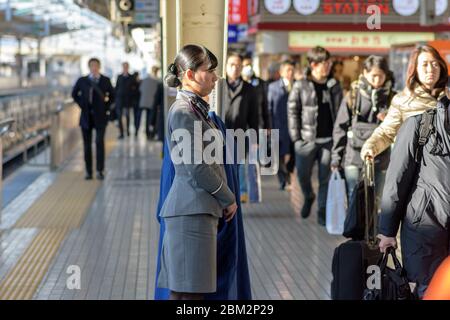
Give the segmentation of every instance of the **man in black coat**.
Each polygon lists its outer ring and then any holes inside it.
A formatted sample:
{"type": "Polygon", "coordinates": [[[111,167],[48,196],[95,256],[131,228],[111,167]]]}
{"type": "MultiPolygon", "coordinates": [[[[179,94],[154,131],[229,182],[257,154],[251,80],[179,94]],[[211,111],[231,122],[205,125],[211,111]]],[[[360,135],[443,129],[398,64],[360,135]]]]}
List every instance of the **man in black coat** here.
{"type": "Polygon", "coordinates": [[[101,62],[96,58],[91,58],[88,63],[90,71],[89,75],[78,79],[72,91],[72,96],[75,102],[80,106],[81,110],[80,124],[82,131],[84,147],[84,154],[86,169],[86,180],[92,179],[92,135],[94,128],[96,132],[96,155],[97,177],[101,181],[104,177],[105,147],[104,139],[106,129],[108,122],[108,114],[111,112],[110,107],[114,100],[114,91],[109,78],[100,73],[101,62]]]}
{"type": "Polygon", "coordinates": [[[126,62],[122,63],[123,73],[118,76],[116,84],[116,109],[119,127],[120,132],[119,139],[124,139],[124,131],[122,117],[124,114],[126,118],[126,124],[127,136],[131,135],[130,134],[130,111],[133,107],[134,98],[134,94],[138,87],[136,80],[129,72],[129,64],[126,62]]]}
{"type": "Polygon", "coordinates": [[[252,60],[249,56],[243,59],[243,64],[242,77],[245,81],[249,83],[254,87],[256,96],[258,100],[257,104],[260,108],[259,112],[258,127],[261,129],[271,129],[271,118],[269,114],[268,105],[268,96],[267,98],[268,90],[268,86],[267,82],[256,76],[252,64],[252,60]]]}
{"type": "MultiPolygon", "coordinates": [[[[228,56],[226,68],[227,76],[226,102],[223,107],[222,114],[222,119],[225,119],[225,124],[228,129],[241,129],[245,131],[248,129],[254,129],[258,133],[259,115],[261,108],[258,104],[258,99],[255,90],[251,84],[243,80],[241,76],[243,57],[236,53],[233,53],[228,56]]],[[[239,165],[241,197],[241,201],[245,203],[248,199],[248,193],[246,179],[246,172],[245,165],[239,165]]],[[[246,144],[248,145],[248,140],[246,144]]]]}

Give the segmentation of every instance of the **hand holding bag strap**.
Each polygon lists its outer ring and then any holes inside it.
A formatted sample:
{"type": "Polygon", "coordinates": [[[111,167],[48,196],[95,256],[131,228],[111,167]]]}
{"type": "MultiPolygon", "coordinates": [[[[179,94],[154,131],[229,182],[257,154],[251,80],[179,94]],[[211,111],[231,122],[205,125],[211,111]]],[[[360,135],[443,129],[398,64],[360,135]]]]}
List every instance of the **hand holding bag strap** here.
{"type": "Polygon", "coordinates": [[[386,250],[385,254],[381,257],[378,263],[378,267],[379,266],[382,273],[386,269],[387,263],[389,256],[391,256],[393,260],[394,264],[396,270],[401,269],[402,269],[402,266],[397,256],[396,257],[396,252],[395,248],[391,247],[388,247],[386,250]]]}

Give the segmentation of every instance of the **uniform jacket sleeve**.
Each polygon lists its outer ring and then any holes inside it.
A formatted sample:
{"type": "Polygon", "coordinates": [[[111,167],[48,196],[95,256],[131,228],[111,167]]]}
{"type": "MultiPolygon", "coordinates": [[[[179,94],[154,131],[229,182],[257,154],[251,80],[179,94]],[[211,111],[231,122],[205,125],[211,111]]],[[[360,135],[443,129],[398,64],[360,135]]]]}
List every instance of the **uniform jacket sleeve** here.
{"type": "Polygon", "coordinates": [[[404,216],[409,195],[416,180],[417,165],[415,160],[415,156],[417,147],[419,122],[420,117],[411,117],[405,122],[400,131],[395,146],[391,155],[391,160],[386,175],[386,179],[384,187],[381,208],[381,213],[379,219],[379,233],[389,237],[395,237],[397,233],[400,223],[404,216]]]}
{"type": "MultiPolygon", "coordinates": [[[[202,153],[205,146],[203,141],[202,136],[195,136],[194,125],[195,121],[200,121],[195,115],[194,113],[184,109],[179,109],[172,114],[170,121],[170,130],[172,132],[178,129],[186,129],[190,134],[190,143],[191,163],[183,163],[183,165],[198,186],[206,191],[216,198],[223,209],[237,201],[236,200],[235,196],[228,186],[226,181],[223,180],[214,165],[207,164],[202,161],[201,163],[195,164],[193,160],[195,149],[194,139],[198,139],[203,142],[200,144],[201,150],[196,150],[202,153]]],[[[179,144],[176,141],[175,144],[171,151],[172,152],[180,152],[179,144]]]]}

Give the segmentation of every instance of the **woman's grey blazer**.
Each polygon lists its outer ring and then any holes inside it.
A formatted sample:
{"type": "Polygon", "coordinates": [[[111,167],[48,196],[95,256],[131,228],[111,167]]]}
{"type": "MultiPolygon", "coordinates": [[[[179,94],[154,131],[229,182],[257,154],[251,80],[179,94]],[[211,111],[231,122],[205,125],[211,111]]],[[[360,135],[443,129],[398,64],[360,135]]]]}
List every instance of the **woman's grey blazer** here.
{"type": "MultiPolygon", "coordinates": [[[[197,120],[197,128],[201,122],[202,135],[206,130],[211,129],[211,125],[201,116],[192,109],[191,103],[198,104],[200,98],[192,96],[194,94],[179,91],[176,100],[171,107],[168,114],[168,141],[172,159],[175,169],[175,175],[174,180],[168,195],[163,205],[160,215],[162,217],[168,217],[199,214],[210,214],[221,218],[223,214],[223,209],[232,204],[236,201],[235,196],[229,188],[227,184],[226,175],[223,164],[207,164],[202,161],[196,164],[192,161],[188,164],[184,162],[178,164],[174,162],[174,155],[178,156],[183,154],[180,150],[183,143],[181,138],[176,139],[172,135],[175,130],[180,129],[185,129],[185,132],[190,134],[191,140],[189,144],[184,143],[184,146],[189,145],[190,147],[191,161],[194,157],[194,124],[197,120]]],[[[211,141],[206,142],[200,137],[202,143],[199,144],[203,151],[211,141]]]]}

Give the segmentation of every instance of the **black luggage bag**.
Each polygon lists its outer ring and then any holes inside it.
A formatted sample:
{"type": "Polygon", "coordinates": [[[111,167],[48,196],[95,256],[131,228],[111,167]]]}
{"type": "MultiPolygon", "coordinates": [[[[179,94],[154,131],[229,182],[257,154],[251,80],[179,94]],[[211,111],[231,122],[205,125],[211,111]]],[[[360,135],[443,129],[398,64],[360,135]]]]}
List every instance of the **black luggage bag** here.
{"type": "Polygon", "coordinates": [[[352,196],[346,221],[349,219],[353,221],[353,227],[360,232],[354,233],[351,240],[341,244],[335,249],[332,262],[332,269],[333,279],[331,283],[331,298],[334,300],[362,300],[364,295],[364,291],[367,287],[366,281],[368,277],[367,268],[371,265],[376,265],[382,255],[378,247],[376,236],[377,234],[377,212],[375,203],[374,166],[373,160],[366,159],[362,175],[361,180],[355,188],[352,196]],[[351,215],[357,214],[357,217],[351,215]]]}

